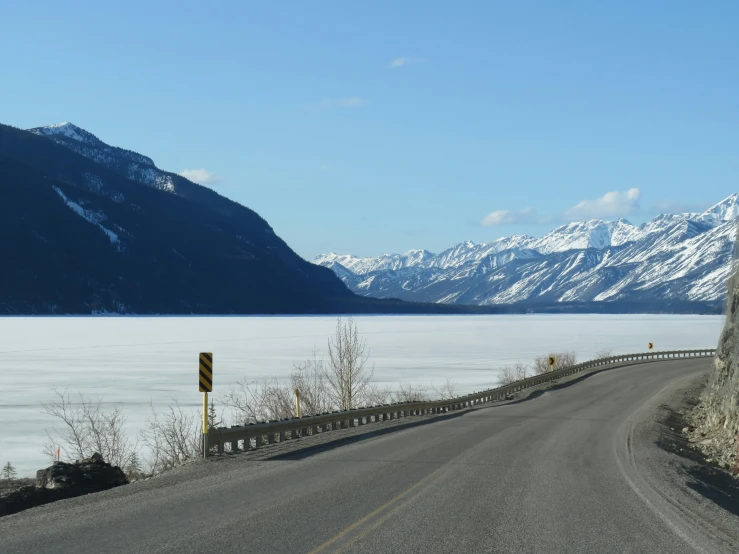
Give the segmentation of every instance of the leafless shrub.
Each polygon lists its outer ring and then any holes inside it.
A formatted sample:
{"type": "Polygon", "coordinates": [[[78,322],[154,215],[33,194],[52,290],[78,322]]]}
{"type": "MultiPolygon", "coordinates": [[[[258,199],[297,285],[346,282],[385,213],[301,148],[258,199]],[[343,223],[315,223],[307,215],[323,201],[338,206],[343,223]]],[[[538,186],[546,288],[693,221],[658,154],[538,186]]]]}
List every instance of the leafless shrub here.
{"type": "Polygon", "coordinates": [[[576,363],[576,354],[572,350],[567,352],[556,352],[535,358],[533,366],[534,372],[537,375],[543,374],[553,370],[557,370],[574,366],[576,363]],[[554,367],[552,368],[549,363],[549,357],[553,357],[555,361],[554,367]]]}
{"type": "Polygon", "coordinates": [[[427,389],[419,385],[415,385],[411,383],[401,383],[398,390],[395,391],[392,396],[392,401],[398,403],[398,402],[403,403],[429,400],[427,389]]]}
{"type": "Polygon", "coordinates": [[[253,381],[241,380],[227,392],[222,402],[232,410],[235,424],[242,425],[262,421],[292,417],[295,410],[294,392],[285,384],[279,383],[275,377],[262,383],[253,381]]]}
{"type": "Polygon", "coordinates": [[[516,364],[505,366],[501,369],[501,374],[499,378],[499,383],[503,386],[522,380],[528,377],[528,366],[520,362],[514,363],[516,364]]]}
{"type": "Polygon", "coordinates": [[[597,359],[608,358],[613,356],[613,350],[609,348],[603,348],[595,353],[595,359],[597,359]]]}
{"type": "Polygon", "coordinates": [[[44,447],[43,452],[52,458],[56,458],[56,444],[67,458],[78,459],[88,458],[94,453],[100,453],[105,460],[115,466],[126,467],[137,450],[137,445],[132,443],[124,432],[125,416],[119,407],[107,412],[103,411],[101,398],[97,402],[86,399],[80,392],[77,399],[73,400],[71,393],[66,389],[62,391],[53,389],[57,397],[55,401],[42,405],[44,413],[53,417],[61,423],[61,428],[53,427],[54,437],[49,436],[49,441],[44,447]]]}
{"type": "Polygon", "coordinates": [[[345,322],[338,318],[334,337],[328,338],[328,350],[329,356],[327,376],[329,395],[334,405],[341,410],[353,409],[367,402],[370,385],[375,370],[366,366],[369,354],[366,350],[366,344],[364,339],[360,337],[356,323],[351,317],[345,322]]]}
{"type": "Polygon", "coordinates": [[[436,398],[442,400],[446,400],[456,397],[455,383],[451,379],[447,378],[444,384],[437,388],[437,387],[432,386],[433,393],[436,398]]]}
{"type": "Polygon", "coordinates": [[[381,388],[374,384],[370,384],[367,389],[367,392],[365,404],[367,406],[377,406],[391,403],[394,393],[390,388],[386,387],[381,388]]]}
{"type": "Polygon", "coordinates": [[[291,387],[300,391],[301,415],[312,415],[324,413],[331,410],[333,406],[331,400],[327,373],[323,358],[319,358],[315,349],[312,358],[294,366],[291,376],[291,387]]]}
{"type": "Polygon", "coordinates": [[[51,436],[47,430],[47,439],[46,443],[42,446],[42,453],[47,460],[50,464],[57,461],[57,449],[60,448],[51,436]]]}
{"type": "Polygon", "coordinates": [[[289,418],[294,416],[296,407],[294,389],[284,383],[280,383],[276,378],[272,378],[264,383],[261,387],[261,395],[256,397],[261,399],[261,404],[255,404],[256,412],[258,416],[253,421],[265,421],[289,418]]]}
{"type": "Polygon", "coordinates": [[[149,473],[159,473],[170,469],[187,461],[200,456],[202,452],[202,433],[201,422],[202,415],[199,410],[184,412],[176,400],[174,406],[170,406],[162,412],[157,412],[150,403],[152,414],[147,420],[147,426],[141,433],[141,440],[148,450],[151,457],[148,464],[149,473]]]}

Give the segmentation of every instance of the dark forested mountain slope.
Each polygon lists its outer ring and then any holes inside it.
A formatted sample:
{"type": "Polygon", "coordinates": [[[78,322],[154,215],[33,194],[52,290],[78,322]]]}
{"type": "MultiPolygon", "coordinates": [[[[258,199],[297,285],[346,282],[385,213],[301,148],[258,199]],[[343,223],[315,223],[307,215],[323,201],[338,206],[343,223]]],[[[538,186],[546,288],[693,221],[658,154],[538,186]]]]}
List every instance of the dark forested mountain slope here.
{"type": "Polygon", "coordinates": [[[330,270],[309,264],[292,251],[255,212],[176,175],[173,188],[149,186],[125,177],[117,168],[106,166],[44,136],[0,124],[0,245],[5,267],[0,278],[0,313],[88,313],[99,311],[130,313],[321,313],[341,310],[345,300],[356,307],[355,297],[330,270]]]}

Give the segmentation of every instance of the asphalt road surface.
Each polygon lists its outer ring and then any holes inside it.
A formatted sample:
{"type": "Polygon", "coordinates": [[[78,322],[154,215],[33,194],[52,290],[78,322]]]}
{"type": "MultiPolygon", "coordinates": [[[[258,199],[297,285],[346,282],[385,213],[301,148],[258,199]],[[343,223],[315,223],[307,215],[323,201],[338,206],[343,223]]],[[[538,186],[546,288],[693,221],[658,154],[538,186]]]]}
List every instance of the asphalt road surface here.
{"type": "Polygon", "coordinates": [[[664,460],[648,431],[652,412],[671,392],[710,370],[710,359],[670,361],[630,366],[602,372],[571,385],[519,403],[478,408],[453,417],[288,460],[255,462],[239,457],[193,464],[173,474],[98,494],[56,503],[0,519],[0,552],[73,554],[119,552],[156,553],[225,552],[286,553],[351,552],[371,553],[528,552],[618,552],[653,553],[736,552],[739,525],[716,507],[697,511],[695,497],[675,475],[679,468],[664,460]]]}

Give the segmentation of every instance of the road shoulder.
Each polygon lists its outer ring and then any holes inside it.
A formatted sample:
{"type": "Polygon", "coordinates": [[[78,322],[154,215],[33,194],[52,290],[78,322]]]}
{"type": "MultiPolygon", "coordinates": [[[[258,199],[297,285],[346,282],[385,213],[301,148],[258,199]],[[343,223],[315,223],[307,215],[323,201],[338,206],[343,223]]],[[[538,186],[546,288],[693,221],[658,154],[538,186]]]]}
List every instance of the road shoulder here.
{"type": "Polygon", "coordinates": [[[687,424],[687,417],[706,383],[706,374],[679,379],[667,385],[624,424],[616,443],[617,455],[626,478],[635,493],[660,516],[662,520],[699,552],[739,552],[739,480],[733,479],[728,472],[707,461],[703,454],[693,447],[682,430],[687,424]]]}

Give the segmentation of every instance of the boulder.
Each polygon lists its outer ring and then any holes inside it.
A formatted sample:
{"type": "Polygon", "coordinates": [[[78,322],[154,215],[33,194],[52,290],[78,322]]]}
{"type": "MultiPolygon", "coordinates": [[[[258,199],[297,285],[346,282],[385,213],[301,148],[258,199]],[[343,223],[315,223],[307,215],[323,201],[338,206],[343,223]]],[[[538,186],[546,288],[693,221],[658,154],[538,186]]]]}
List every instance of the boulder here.
{"type": "Polygon", "coordinates": [[[97,492],[129,483],[122,470],[116,466],[112,466],[104,461],[101,455],[96,453],[92,457],[74,463],[56,462],[51,466],[37,472],[36,486],[40,488],[64,490],[74,490],[79,495],[97,492]]]}
{"type": "Polygon", "coordinates": [[[35,486],[25,486],[0,497],[0,516],[9,515],[30,508],[58,500],[89,494],[128,484],[125,474],[119,467],[111,465],[104,461],[101,455],[96,453],[87,459],[79,460],[74,463],[54,462],[52,466],[37,472],[36,482],[35,486]]]}

